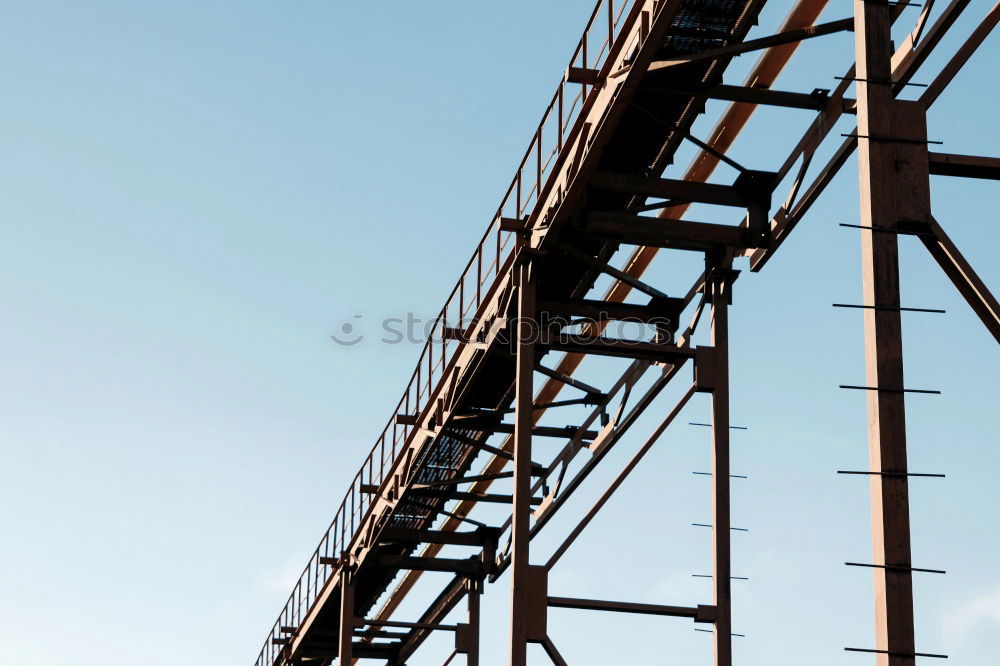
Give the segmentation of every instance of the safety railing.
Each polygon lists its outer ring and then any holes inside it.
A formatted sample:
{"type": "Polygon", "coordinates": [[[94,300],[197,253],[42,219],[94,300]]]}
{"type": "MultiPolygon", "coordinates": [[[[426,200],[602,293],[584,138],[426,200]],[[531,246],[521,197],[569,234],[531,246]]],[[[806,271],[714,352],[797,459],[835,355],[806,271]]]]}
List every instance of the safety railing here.
{"type": "MultiPolygon", "coordinates": [[[[380,486],[416,427],[410,418],[401,423],[396,414],[419,415],[426,406],[461,343],[444,331],[453,326],[467,328],[497,281],[506,274],[513,260],[514,236],[500,227],[502,218],[526,221],[547,193],[547,181],[560,167],[581,128],[578,122],[596,90],[592,83],[571,83],[564,77],[550,102],[494,218],[435,321],[407,387],[391,417],[353,481],[334,518],[293,589],[258,656],[254,666],[272,666],[309,612],[328,580],[338,572],[341,555],[348,549],[375,496],[374,490],[380,486]]],[[[599,0],[570,62],[570,69],[601,70],[615,50],[636,46],[635,40],[625,45],[618,40],[632,26],[643,3],[636,0],[599,0]]]]}

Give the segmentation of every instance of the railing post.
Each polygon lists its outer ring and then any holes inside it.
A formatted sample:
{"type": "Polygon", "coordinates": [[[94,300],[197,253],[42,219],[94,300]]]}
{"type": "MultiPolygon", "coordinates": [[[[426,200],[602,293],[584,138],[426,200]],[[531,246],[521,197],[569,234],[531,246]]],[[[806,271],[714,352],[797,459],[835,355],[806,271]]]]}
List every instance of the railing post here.
{"type": "Polygon", "coordinates": [[[525,666],[527,658],[529,595],[529,551],[531,503],[531,471],[533,411],[533,381],[535,349],[535,278],[530,260],[523,252],[518,258],[517,274],[518,294],[518,306],[516,326],[516,354],[514,452],[514,482],[512,522],[510,635],[509,666],[525,666]]]}

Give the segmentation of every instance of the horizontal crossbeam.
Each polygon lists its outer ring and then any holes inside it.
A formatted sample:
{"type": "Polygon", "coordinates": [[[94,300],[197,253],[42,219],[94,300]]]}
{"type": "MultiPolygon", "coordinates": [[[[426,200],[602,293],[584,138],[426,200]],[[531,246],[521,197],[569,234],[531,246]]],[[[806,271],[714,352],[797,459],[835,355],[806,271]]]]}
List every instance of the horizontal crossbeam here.
{"type": "MultiPolygon", "coordinates": [[[[771,106],[819,111],[824,110],[830,103],[830,98],[826,94],[793,92],[746,86],[719,85],[709,88],[685,90],[670,88],[655,88],[656,91],[688,97],[696,97],[771,106]]],[[[842,112],[852,114],[856,112],[856,100],[849,98],[838,98],[836,103],[840,105],[842,112]]]]}
{"type": "Polygon", "coordinates": [[[403,557],[392,555],[382,555],[377,559],[380,566],[397,568],[407,570],[434,571],[470,575],[481,575],[484,571],[483,563],[476,559],[441,558],[429,557],[403,557]]]}
{"type": "Polygon", "coordinates": [[[597,336],[573,334],[555,334],[542,337],[539,344],[545,348],[572,353],[591,354],[666,362],[681,362],[695,355],[695,349],[651,342],[641,342],[608,338],[597,336]]]}
{"type": "Polygon", "coordinates": [[[954,176],[972,178],[1000,180],[1000,158],[940,153],[932,152],[928,154],[930,171],[932,175],[954,176]]]}
{"type": "Polygon", "coordinates": [[[557,597],[549,596],[548,601],[549,607],[619,612],[639,614],[682,617],[692,618],[697,622],[713,622],[716,614],[716,606],[701,605],[694,607],[670,606],[653,604],[557,597]]]}
{"type": "Polygon", "coordinates": [[[676,319],[684,304],[684,299],[674,298],[664,301],[657,299],[647,305],[632,304],[583,299],[571,299],[560,301],[538,300],[537,307],[540,312],[548,312],[551,316],[572,318],[585,317],[596,321],[621,320],[646,323],[672,321],[676,324],[676,319]]]}
{"type": "Polygon", "coordinates": [[[732,186],[709,183],[601,172],[596,172],[590,180],[592,186],[651,197],[678,199],[690,202],[696,202],[739,207],[744,207],[749,203],[744,195],[732,186]]]}
{"type": "MultiPolygon", "coordinates": [[[[500,494],[442,490],[425,488],[416,490],[419,495],[424,496],[441,498],[450,500],[455,499],[467,501],[491,503],[511,504],[513,500],[512,496],[500,494]]],[[[531,498],[531,504],[541,504],[541,498],[531,498]]]]}
{"type": "Polygon", "coordinates": [[[801,41],[812,38],[847,31],[853,31],[854,25],[854,18],[848,18],[812,26],[787,31],[763,38],[745,41],[741,43],[693,53],[682,58],[658,61],[651,64],[648,69],[649,72],[680,66],[703,60],[738,56],[745,53],[801,41]]]}
{"type": "Polygon", "coordinates": [[[736,226],[671,219],[646,217],[617,213],[589,213],[581,230],[584,234],[615,240],[622,243],[665,248],[704,250],[720,246],[739,248],[747,247],[744,230],[736,226]]]}
{"type": "Polygon", "coordinates": [[[482,546],[489,541],[496,539],[496,535],[486,530],[466,531],[468,532],[452,531],[421,530],[404,528],[386,528],[380,535],[381,542],[397,541],[411,543],[430,543],[448,545],[473,546],[482,546]]]}

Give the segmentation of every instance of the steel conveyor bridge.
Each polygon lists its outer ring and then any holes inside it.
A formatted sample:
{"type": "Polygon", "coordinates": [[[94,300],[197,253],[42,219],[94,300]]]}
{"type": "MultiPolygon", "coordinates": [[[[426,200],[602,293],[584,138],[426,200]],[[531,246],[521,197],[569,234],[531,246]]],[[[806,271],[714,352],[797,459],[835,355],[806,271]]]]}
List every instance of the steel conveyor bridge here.
{"type": "Polygon", "coordinates": [[[565,663],[545,625],[549,606],[674,616],[703,624],[714,633],[715,664],[731,665],[728,321],[737,259],[760,271],[856,150],[861,182],[861,239],[868,368],[867,380],[872,487],[876,644],[858,648],[893,666],[913,663],[921,648],[914,645],[903,397],[897,238],[911,234],[924,244],[989,330],[1000,342],[1000,306],[931,214],[929,175],[1000,179],[1000,159],[930,152],[925,113],[1000,19],[1000,7],[993,5],[971,35],[962,35],[938,71],[927,71],[926,61],[970,4],[970,0],[913,3],[859,0],[830,8],[844,16],[818,23],[827,0],[796,0],[779,29],[763,36],[753,29],[766,0],[600,0],[495,215],[441,311],[410,380],[264,643],[254,666],[289,666],[373,659],[404,665],[435,630],[455,634],[454,658],[479,665],[479,597],[490,583],[510,581],[509,664],[523,666],[528,643],[540,643],[555,664],[565,663]],[[676,606],[558,597],[547,590],[547,574],[693,394],[712,396],[713,598],[676,606]],[[659,395],[672,383],[680,397],[634,457],[544,564],[529,558],[530,543],[659,395]],[[856,65],[846,53],[838,81],[816,80],[816,91],[782,91],[772,87],[803,41],[854,32],[856,65]],[[751,169],[727,154],[737,137],[768,107],[798,108],[803,119],[793,151],[758,155],[751,169]],[[705,268],[681,285],[651,285],[642,276],[658,252],[696,253],[705,268]],[[435,599],[417,616],[399,617],[398,608],[426,571],[449,573],[435,599]],[[592,387],[576,371],[589,355],[620,364],[616,381],[592,387]],[[695,136],[693,123],[716,99],[727,103],[709,135],[695,136]],[[723,206],[729,223],[687,220],[689,206],[723,206]],[[626,339],[605,334],[610,322],[641,322],[644,336],[626,339]],[[758,58],[743,83],[725,82],[732,59],[758,58]],[[696,156],[683,173],[668,168],[685,142],[696,156]],[[931,83],[914,97],[901,95],[918,71],[931,83]],[[446,615],[466,603],[466,622],[446,624],[446,615]],[[698,326],[710,329],[708,345],[692,344],[698,326]],[[844,119],[858,126],[842,136],[844,119]],[[465,557],[441,556],[461,548],[465,557]],[[567,426],[566,414],[583,415],[567,426]]]}

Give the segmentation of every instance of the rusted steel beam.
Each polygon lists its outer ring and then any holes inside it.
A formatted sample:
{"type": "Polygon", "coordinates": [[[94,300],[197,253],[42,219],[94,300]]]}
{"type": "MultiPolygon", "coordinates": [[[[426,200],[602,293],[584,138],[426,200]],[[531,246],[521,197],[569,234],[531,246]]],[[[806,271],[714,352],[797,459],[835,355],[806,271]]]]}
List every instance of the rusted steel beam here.
{"type": "Polygon", "coordinates": [[[936,220],[930,218],[928,226],[933,235],[920,237],[929,252],[981,320],[989,332],[1000,342],[1000,304],[936,220]]]}
{"type": "Polygon", "coordinates": [[[953,176],[960,177],[996,180],[1000,180],[1000,158],[950,154],[931,152],[929,155],[931,175],[953,176]]]}
{"type": "Polygon", "coordinates": [[[466,583],[467,609],[466,623],[458,626],[456,633],[456,643],[455,648],[456,652],[464,654],[466,658],[466,666],[479,666],[480,642],[480,599],[482,592],[482,582],[470,580],[466,583]]]}
{"type": "MultiPolygon", "coordinates": [[[[837,148],[832,156],[791,210],[779,209],[773,221],[773,244],[770,248],[754,250],[750,255],[751,270],[760,271],[776,250],[817,200],[857,147],[856,135],[860,132],[855,129],[837,148]]],[[[968,5],[971,0],[952,0],[919,42],[915,43],[908,38],[892,57],[893,89],[897,94],[912,77],[929,56],[968,5]]],[[[820,115],[792,153],[779,173],[785,172],[798,157],[811,152],[832,130],[839,112],[832,113],[828,110],[820,115]]],[[[984,26],[994,26],[998,3],[961,49],[971,53],[985,37],[984,26]]],[[[853,66],[846,78],[855,78],[853,66]]],[[[841,85],[845,89],[849,81],[845,80],[841,85]]],[[[929,105],[933,99],[923,100],[929,105]]]]}
{"type": "Polygon", "coordinates": [[[973,54],[1000,22],[1000,2],[997,2],[989,11],[970,36],[956,52],[920,97],[920,101],[928,107],[934,103],[946,87],[950,83],[973,54]]]}
{"type": "Polygon", "coordinates": [[[672,179],[657,178],[605,172],[597,172],[592,176],[590,181],[593,186],[649,197],[679,199],[689,202],[696,202],[739,207],[745,207],[749,202],[743,192],[732,186],[672,179]]]}
{"type": "MultiPolygon", "coordinates": [[[[507,504],[511,504],[513,500],[513,496],[500,494],[488,493],[453,491],[426,489],[420,489],[413,492],[420,496],[440,498],[450,500],[457,500],[477,502],[507,504]]],[[[532,498],[532,503],[537,504],[541,502],[541,498],[532,498]]]]}
{"type": "MultiPolygon", "coordinates": [[[[557,245],[561,251],[581,262],[590,266],[598,271],[614,277],[621,282],[652,297],[665,300],[669,298],[666,294],[634,277],[566,243],[557,245]]],[[[605,299],[613,303],[614,299],[605,299]]],[[[545,387],[555,386],[550,383],[545,387]]],[[[558,392],[558,387],[554,389],[558,392]]]]}
{"type": "Polygon", "coordinates": [[[569,666],[550,638],[547,635],[541,644],[547,655],[555,666],[569,666]]]}
{"type": "MultiPolygon", "coordinates": [[[[891,307],[864,309],[866,384],[881,390],[867,391],[868,433],[871,485],[872,536],[875,565],[911,562],[908,480],[905,475],[885,475],[880,472],[904,473],[908,470],[904,398],[902,329],[900,307],[898,235],[867,230],[861,232],[863,305],[891,307]]],[[[860,181],[860,225],[877,229],[895,229],[908,220],[925,221],[930,219],[930,190],[925,107],[921,103],[896,101],[891,84],[891,25],[889,5],[855,0],[858,107],[858,162],[860,181]]],[[[914,650],[914,624],[912,571],[874,567],[875,646],[880,652],[878,662],[885,666],[910,666],[914,650]]]]}
{"type": "Polygon", "coordinates": [[[585,354],[590,354],[664,362],[675,362],[693,357],[694,349],[652,342],[641,342],[629,340],[619,340],[598,336],[574,334],[545,334],[538,340],[538,344],[546,349],[585,354]]]}
{"type": "Polygon", "coordinates": [[[698,250],[702,251],[718,246],[742,248],[748,247],[747,235],[744,230],[736,226],[630,215],[622,213],[589,213],[579,231],[586,235],[611,239],[622,243],[653,247],[698,250]]]}
{"type": "MultiPolygon", "coordinates": [[[[825,94],[792,92],[749,86],[719,85],[708,88],[685,90],[667,88],[657,89],[669,94],[746,103],[760,105],[821,111],[825,109],[830,102],[830,97],[825,94]]],[[[841,98],[835,101],[841,106],[843,113],[854,113],[856,100],[849,98],[841,98]]]]}
{"type": "Polygon", "coordinates": [[[379,555],[378,560],[378,566],[398,568],[404,570],[414,570],[458,573],[471,576],[480,576],[484,573],[483,563],[477,559],[414,557],[391,555],[379,555]]]}
{"type": "Polygon", "coordinates": [[[530,259],[523,257],[517,268],[517,340],[515,364],[515,399],[513,500],[511,526],[511,550],[512,568],[510,592],[508,660],[509,666],[526,666],[529,635],[529,560],[532,464],[532,432],[534,425],[534,403],[533,380],[535,365],[535,345],[537,332],[532,324],[536,315],[535,289],[536,271],[530,259]]]}
{"type": "Polygon", "coordinates": [[[783,31],[768,37],[745,41],[740,43],[699,52],[677,59],[658,61],[651,64],[648,71],[653,72],[684,65],[703,60],[738,56],[746,53],[794,43],[798,43],[811,38],[847,31],[853,30],[853,19],[848,18],[817,25],[783,31]]]}
{"type": "Polygon", "coordinates": [[[337,655],[341,663],[346,664],[352,663],[353,657],[353,633],[356,625],[355,610],[355,587],[350,575],[346,571],[341,573],[341,589],[339,614],[338,651],[337,655]]]}
{"type": "MultiPolygon", "coordinates": [[[[597,431],[591,430],[581,430],[572,426],[559,427],[555,426],[535,426],[532,430],[533,435],[540,437],[563,438],[578,436],[585,439],[591,439],[597,436],[597,431]]],[[[514,434],[516,424],[504,423],[492,423],[486,424],[475,419],[469,419],[461,427],[466,430],[499,433],[514,434]]],[[[487,475],[483,475],[483,480],[487,480],[487,475]]],[[[496,479],[505,477],[492,477],[496,479]]]]}
{"type": "Polygon", "coordinates": [[[565,73],[565,80],[570,83],[575,83],[593,85],[599,81],[599,70],[589,68],[573,67],[568,67],[565,73]]]}
{"type": "Polygon", "coordinates": [[[735,279],[731,258],[714,257],[706,271],[706,294],[710,309],[710,336],[712,347],[696,357],[696,383],[698,390],[709,392],[711,396],[712,468],[712,520],[713,599],[716,610],[714,633],[714,662],[716,666],[732,666],[731,545],[729,378],[729,329],[728,308],[731,301],[732,283],[735,279]]]}
{"type": "MultiPolygon", "coordinates": [[[[708,141],[714,150],[724,153],[730,148],[757,108],[755,104],[736,102],[728,107],[709,135],[708,141]]],[[[773,85],[801,42],[795,41],[773,47],[764,52],[755,66],[745,79],[744,86],[755,86],[767,88],[773,85]]],[[[827,6],[829,0],[799,0],[786,16],[778,32],[782,33],[811,26],[827,6]]],[[[701,151],[686,170],[683,180],[706,182],[720,162],[719,158],[707,151],[701,151]]],[[[641,276],[648,267],[660,248],[655,247],[642,247],[635,250],[626,263],[624,272],[635,279],[641,276]]],[[[623,281],[611,286],[605,299],[611,301],[625,301],[632,287],[623,281]]],[[[582,358],[568,355],[557,369],[568,374],[578,365],[582,358]]],[[[682,205],[670,210],[669,215],[681,218],[689,206],[682,205]]]]}
{"type": "Polygon", "coordinates": [[[688,607],[614,601],[559,597],[549,596],[548,601],[549,607],[618,612],[628,613],[691,618],[698,622],[714,622],[715,608],[711,606],[688,607]]]}
{"type": "Polygon", "coordinates": [[[559,301],[539,300],[537,306],[540,312],[545,312],[554,317],[579,318],[589,318],[594,321],[611,320],[622,320],[647,323],[660,323],[670,319],[675,323],[683,304],[683,299],[672,298],[666,300],[654,299],[647,305],[616,303],[587,299],[568,299],[559,301]]]}
{"type": "Polygon", "coordinates": [[[444,624],[432,622],[411,622],[390,620],[364,619],[358,619],[358,625],[362,626],[404,628],[415,629],[432,631],[436,630],[441,631],[455,631],[457,627],[453,624],[444,624]]]}
{"type": "Polygon", "coordinates": [[[387,542],[397,541],[415,543],[430,543],[446,545],[476,546],[481,547],[490,539],[496,540],[495,534],[488,531],[480,530],[466,532],[454,531],[422,530],[390,527],[383,531],[381,537],[382,541],[387,542]]]}

